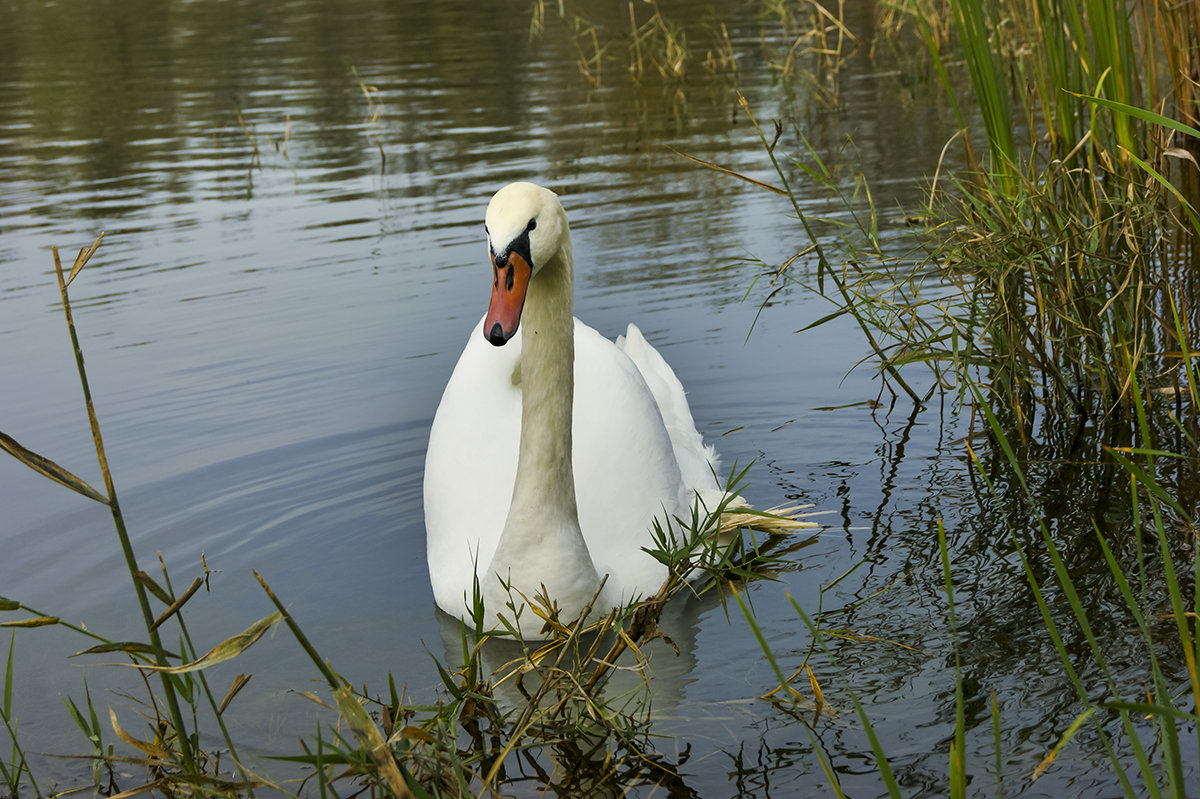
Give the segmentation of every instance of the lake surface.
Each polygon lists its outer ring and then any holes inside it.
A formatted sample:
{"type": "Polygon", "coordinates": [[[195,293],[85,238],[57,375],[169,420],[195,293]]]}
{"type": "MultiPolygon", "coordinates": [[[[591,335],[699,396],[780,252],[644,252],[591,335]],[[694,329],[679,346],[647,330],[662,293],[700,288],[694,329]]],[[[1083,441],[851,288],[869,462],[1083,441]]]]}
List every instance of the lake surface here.
{"type": "MultiPolygon", "coordinates": [[[[814,291],[773,291],[756,260],[777,266],[809,243],[783,198],[684,160],[670,147],[771,182],[776,180],[757,134],[736,103],[735,86],[762,122],[783,121],[778,153],[803,154],[801,134],[852,183],[860,169],[869,177],[885,237],[899,238],[954,124],[939,88],[886,55],[855,54],[836,79],[836,106],[772,66],[788,45],[754,4],[663,3],[663,14],[689,19],[691,59],[683,83],[607,64],[597,88],[579,71],[573,39],[548,7],[546,32],[531,42],[527,2],[41,3],[5,2],[0,51],[0,431],[100,484],[48,248],[56,244],[68,260],[103,231],[104,245],[70,290],[112,471],[144,569],[160,551],[178,589],[209,568],[209,588],[190,602],[188,624],[200,650],[272,612],[250,570],[261,572],[319,649],[350,682],[384,693],[389,671],[417,702],[434,698],[444,638],[458,633],[433,606],[424,556],[421,476],[427,434],[442,388],[491,290],[482,221],[489,195],[510,180],[533,179],[559,192],[570,217],[577,262],[575,314],[610,337],[635,321],[679,374],[701,431],[730,465],[754,462],[745,496],[758,507],[800,500],[830,513],[787,572],[746,592],[784,671],[799,668],[811,641],[787,597],[849,636],[812,666],[840,716],[818,720],[812,729],[851,797],[885,792],[842,679],[861,697],[907,796],[944,796],[954,717],[954,651],[936,542],[939,518],[951,539],[967,695],[972,793],[995,795],[996,770],[989,704],[994,690],[1004,726],[1002,774],[1007,789],[1028,796],[1119,794],[1098,741],[1082,733],[1038,782],[1028,778],[1079,711],[997,514],[980,498],[962,438],[967,429],[948,398],[916,410],[879,389],[859,330],[844,319],[797,333],[834,309],[814,291]],[[704,53],[720,43],[708,19],[725,21],[738,71],[705,69],[704,53]]],[[[655,651],[655,744],[699,796],[794,796],[829,790],[803,721],[759,698],[776,680],[742,616],[709,596],[675,607],[672,634],[683,655],[655,651]]],[[[122,640],[139,636],[140,620],[107,510],[0,457],[0,594],[122,640]]],[[[15,640],[16,715],[42,789],[90,783],[86,766],[47,755],[89,751],[61,705],[62,694],[117,708],[128,729],[139,723],[122,692],[139,692],[127,671],[67,658],[87,644],[66,630],[20,630],[15,640]]],[[[316,727],[315,707],[294,692],[320,689],[319,676],[289,634],[275,634],[209,675],[218,694],[241,672],[255,675],[229,714],[236,738],[258,754],[293,754],[316,727]]],[[[1083,467],[1046,477],[1075,499],[1059,521],[1083,529],[1127,488],[1083,467]]],[[[878,9],[868,1],[847,9],[849,27],[869,41],[878,9]]],[[[845,220],[847,211],[814,185],[804,213],[845,220]]],[[[581,12],[622,36],[626,18],[595,2],[581,12]]],[[[815,260],[799,258],[790,269],[811,276],[815,260]]]]}

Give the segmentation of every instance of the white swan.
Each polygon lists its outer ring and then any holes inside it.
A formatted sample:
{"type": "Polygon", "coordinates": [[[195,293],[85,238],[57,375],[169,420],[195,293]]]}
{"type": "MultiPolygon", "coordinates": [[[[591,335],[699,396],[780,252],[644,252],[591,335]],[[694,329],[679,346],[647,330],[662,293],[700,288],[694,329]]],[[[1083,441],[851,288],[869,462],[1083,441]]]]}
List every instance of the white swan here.
{"type": "Polygon", "coordinates": [[[531,183],[514,183],[495,193],[486,212],[486,229],[495,282],[488,312],[471,335],[447,385],[431,429],[424,480],[428,564],[436,604],[450,614],[467,619],[476,571],[489,619],[512,601],[522,605],[517,590],[532,598],[544,585],[565,620],[574,619],[593,597],[604,574],[609,575],[596,609],[605,609],[658,590],[666,576],[665,567],[641,549],[652,544],[652,519],[689,518],[697,492],[710,509],[720,499],[715,452],[702,443],[678,378],[634,325],[614,343],[572,317],[573,259],[566,215],[555,193],[531,183]],[[505,591],[500,578],[516,590],[505,591]]]}

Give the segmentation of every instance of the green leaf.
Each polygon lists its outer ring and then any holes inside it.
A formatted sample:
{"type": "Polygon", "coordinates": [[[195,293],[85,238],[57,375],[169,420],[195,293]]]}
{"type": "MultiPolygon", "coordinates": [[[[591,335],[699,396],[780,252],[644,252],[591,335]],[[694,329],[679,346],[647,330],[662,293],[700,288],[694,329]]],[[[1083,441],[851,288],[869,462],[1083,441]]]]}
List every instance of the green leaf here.
{"type": "Polygon", "coordinates": [[[1035,780],[1043,774],[1053,763],[1056,758],[1073,738],[1085,722],[1089,720],[1095,712],[1096,708],[1092,707],[1085,711],[1075,719],[1049,753],[1036,768],[1031,778],[1035,780]]]}
{"type": "Polygon", "coordinates": [[[13,656],[15,648],[15,630],[10,637],[10,646],[6,666],[3,693],[3,700],[0,704],[0,711],[2,711],[6,719],[11,716],[12,700],[12,690],[14,669],[13,668],[13,656]]]}
{"type": "Polygon", "coordinates": [[[1068,92],[1087,101],[1092,102],[1118,112],[1155,124],[1164,126],[1193,137],[1200,138],[1200,131],[1183,123],[1148,110],[1104,98],[1072,92],[1068,92]]]}
{"type": "MultiPolygon", "coordinates": [[[[112,642],[98,645],[76,653],[70,657],[113,652],[124,652],[134,654],[154,655],[156,651],[152,646],[139,642],[112,642]]],[[[178,655],[168,652],[164,652],[165,657],[178,659],[178,655]]]]}
{"type": "Polygon", "coordinates": [[[351,691],[343,686],[334,690],[334,695],[339,711],[353,733],[358,743],[374,761],[395,797],[399,798],[412,796],[407,784],[395,759],[374,722],[351,691]]]}
{"type": "Polygon", "coordinates": [[[160,601],[165,605],[171,605],[173,601],[172,597],[145,572],[139,569],[136,574],[136,579],[160,601]]]}
{"type": "Polygon", "coordinates": [[[54,462],[24,447],[5,433],[0,433],[0,447],[33,470],[87,497],[106,505],[110,504],[108,498],[83,480],[54,462]]]}
{"type": "Polygon", "coordinates": [[[1102,703],[1102,707],[1125,711],[1142,715],[1156,715],[1192,723],[1200,720],[1200,716],[1169,705],[1147,703],[1141,702],[1126,702],[1116,701],[1112,702],[1102,703]]]}
{"type": "Polygon", "coordinates": [[[0,623],[0,627],[23,628],[31,628],[54,625],[60,623],[59,617],[42,616],[31,618],[15,621],[0,623]]]}
{"type": "Polygon", "coordinates": [[[851,308],[847,306],[839,309],[795,331],[796,334],[816,327],[838,318],[850,312],[851,308]]]}
{"type": "Polygon", "coordinates": [[[1128,150],[1124,150],[1131,159],[1144,171],[1152,177],[1169,192],[1173,194],[1191,221],[1195,231],[1200,234],[1200,220],[1194,207],[1172,183],[1147,163],[1128,150]]]}

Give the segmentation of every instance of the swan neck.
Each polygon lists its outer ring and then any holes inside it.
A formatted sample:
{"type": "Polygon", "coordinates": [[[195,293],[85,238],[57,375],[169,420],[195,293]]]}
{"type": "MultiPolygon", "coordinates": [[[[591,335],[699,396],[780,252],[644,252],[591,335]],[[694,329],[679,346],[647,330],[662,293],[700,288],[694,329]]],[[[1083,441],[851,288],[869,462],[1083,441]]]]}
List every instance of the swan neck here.
{"type": "MultiPolygon", "coordinates": [[[[522,319],[521,389],[522,414],[517,471],[508,515],[489,571],[530,597],[544,586],[566,619],[576,618],[601,583],[579,524],[572,460],[572,411],[574,388],[574,323],[572,313],[573,292],[569,243],[565,243],[558,253],[540,268],[529,284],[522,319]]],[[[485,584],[485,602],[489,608],[503,607],[511,598],[497,591],[496,583],[485,584]]]]}
{"type": "Polygon", "coordinates": [[[544,265],[530,284],[522,321],[522,418],[516,483],[514,487],[513,508],[528,503],[544,511],[552,504],[563,518],[577,520],[576,500],[572,463],[572,411],[574,388],[574,335],[572,310],[573,282],[568,241],[557,255],[544,265]]]}

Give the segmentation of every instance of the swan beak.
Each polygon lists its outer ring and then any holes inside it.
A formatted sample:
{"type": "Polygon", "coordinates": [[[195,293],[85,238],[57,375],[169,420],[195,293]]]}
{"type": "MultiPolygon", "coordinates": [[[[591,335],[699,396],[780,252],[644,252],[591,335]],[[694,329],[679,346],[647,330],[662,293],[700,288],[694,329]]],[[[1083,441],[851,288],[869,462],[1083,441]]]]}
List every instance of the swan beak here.
{"type": "Polygon", "coordinates": [[[494,345],[500,346],[506,343],[517,331],[532,270],[530,263],[523,255],[511,249],[505,256],[493,257],[494,280],[490,303],[483,327],[484,336],[494,345]]]}

